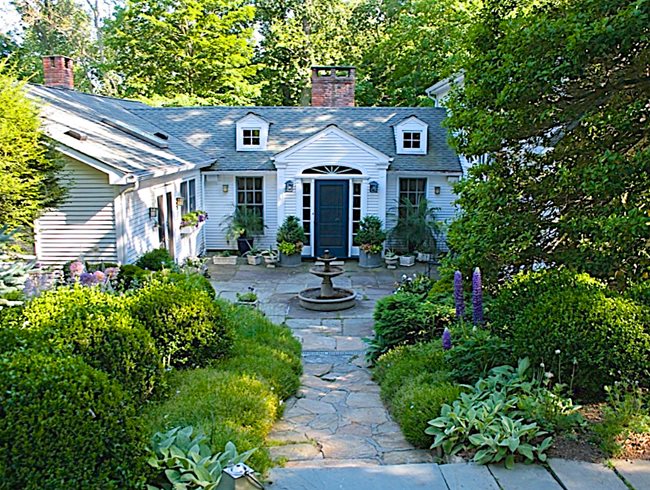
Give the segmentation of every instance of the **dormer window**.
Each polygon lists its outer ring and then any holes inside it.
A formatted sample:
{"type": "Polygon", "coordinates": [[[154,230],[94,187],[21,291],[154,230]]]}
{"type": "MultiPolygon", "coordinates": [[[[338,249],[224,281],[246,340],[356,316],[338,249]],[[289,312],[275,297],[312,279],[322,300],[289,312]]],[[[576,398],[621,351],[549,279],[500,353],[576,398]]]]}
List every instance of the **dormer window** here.
{"type": "Polygon", "coordinates": [[[236,143],[237,151],[255,151],[266,150],[268,138],[269,124],[266,120],[252,113],[248,114],[236,122],[236,143]]]}
{"type": "Polygon", "coordinates": [[[425,155],[427,152],[427,141],[428,125],[424,122],[415,116],[410,116],[394,126],[396,150],[398,154],[410,154],[425,155]]]}
{"type": "Polygon", "coordinates": [[[251,146],[260,147],[260,129],[243,129],[243,146],[251,146]]]}

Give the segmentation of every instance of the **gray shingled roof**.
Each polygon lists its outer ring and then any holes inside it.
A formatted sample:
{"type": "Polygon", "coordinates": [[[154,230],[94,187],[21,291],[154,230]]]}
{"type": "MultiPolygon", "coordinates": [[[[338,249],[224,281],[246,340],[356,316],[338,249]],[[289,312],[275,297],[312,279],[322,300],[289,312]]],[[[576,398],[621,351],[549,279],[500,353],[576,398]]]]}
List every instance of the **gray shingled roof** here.
{"type": "Polygon", "coordinates": [[[154,133],[162,129],[126,109],[136,107],[146,107],[144,104],[107,97],[102,97],[66,89],[29,85],[27,90],[29,96],[40,101],[44,130],[51,138],[68,147],[108,166],[125,175],[130,174],[140,177],[171,173],[192,168],[209,166],[215,160],[196,148],[171,135],[168,140],[159,140],[167,144],[168,148],[160,148],[103,122],[102,119],[108,119],[124,123],[146,133],[154,133]],[[83,133],[87,138],[82,141],[65,134],[70,129],[83,133]]]}
{"type": "Polygon", "coordinates": [[[362,141],[394,159],[388,170],[460,172],[461,168],[458,157],[447,143],[448,132],[441,124],[447,113],[444,108],[384,108],[365,107],[343,108],[311,107],[216,107],[154,108],[141,106],[128,108],[131,112],[156,124],[160,128],[217,159],[215,170],[274,170],[271,157],[333,124],[362,141]],[[413,114],[428,124],[428,151],[426,155],[397,155],[392,127],[413,114]],[[236,152],[236,121],[251,112],[270,122],[267,150],[256,152],[236,152]]]}

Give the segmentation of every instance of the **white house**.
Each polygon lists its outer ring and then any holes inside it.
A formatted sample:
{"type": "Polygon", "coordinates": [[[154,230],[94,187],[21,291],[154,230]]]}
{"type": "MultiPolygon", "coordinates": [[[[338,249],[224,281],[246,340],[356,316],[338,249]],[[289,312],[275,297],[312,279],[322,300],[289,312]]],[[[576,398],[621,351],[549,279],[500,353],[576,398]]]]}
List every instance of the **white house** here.
{"type": "Polygon", "coordinates": [[[47,76],[48,67],[58,70],[45,79],[49,86],[30,86],[29,94],[42,101],[44,128],[66,159],[71,192],[65,205],[44,215],[36,225],[36,253],[43,264],[57,265],[76,258],[130,263],[147,250],[166,246],[178,261],[209,250],[236,249],[236,243],[227,243],[224,222],[239,205],[257,209],[263,216],[266,231],[255,244],[266,248],[274,245],[277,228],[288,214],[300,217],[307,236],[303,256],[315,256],[328,247],[338,257],[353,257],[359,254],[353,238],[364,215],[377,215],[390,227],[395,219],[392,212],[401,197],[416,200],[425,196],[438,210],[439,219],[449,220],[455,213],[452,185],[463,174],[459,160],[447,143],[447,133],[441,124],[445,116],[444,108],[378,108],[354,107],[354,67],[315,67],[312,76],[312,107],[206,107],[154,108],[138,102],[85,94],[73,90],[71,79],[72,61],[60,56],[43,60],[47,76]],[[186,211],[206,210],[210,219],[187,235],[181,230],[180,218],[186,211]]]}

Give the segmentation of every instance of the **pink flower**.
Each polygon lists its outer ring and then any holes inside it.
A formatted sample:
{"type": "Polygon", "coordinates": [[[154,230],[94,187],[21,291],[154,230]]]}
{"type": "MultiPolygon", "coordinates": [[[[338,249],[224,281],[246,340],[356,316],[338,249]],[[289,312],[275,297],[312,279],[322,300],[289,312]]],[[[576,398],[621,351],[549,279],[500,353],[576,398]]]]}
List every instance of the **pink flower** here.
{"type": "Polygon", "coordinates": [[[80,276],[84,271],[84,266],[83,262],[79,261],[75,261],[70,264],[69,269],[70,273],[73,278],[76,278],[80,276]]]}
{"type": "Polygon", "coordinates": [[[98,270],[93,273],[95,280],[98,283],[103,283],[106,279],[106,274],[103,272],[98,270]]]}
{"type": "Polygon", "coordinates": [[[119,267],[108,267],[110,268],[106,268],[104,272],[109,280],[116,278],[119,273],[119,267]]]}

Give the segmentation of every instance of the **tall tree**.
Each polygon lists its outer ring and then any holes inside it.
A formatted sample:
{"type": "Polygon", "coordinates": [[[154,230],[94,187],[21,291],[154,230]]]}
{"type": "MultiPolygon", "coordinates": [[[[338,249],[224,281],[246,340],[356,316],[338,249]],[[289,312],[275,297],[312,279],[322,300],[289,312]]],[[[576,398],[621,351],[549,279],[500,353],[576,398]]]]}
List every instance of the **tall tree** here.
{"type": "Polygon", "coordinates": [[[471,29],[465,73],[465,88],[452,99],[450,125],[459,151],[470,157],[489,156],[471,170],[470,177],[458,186],[463,214],[450,228],[448,241],[456,255],[453,264],[468,272],[477,265],[493,283],[518,270],[541,264],[572,267],[620,284],[646,276],[650,267],[650,62],[650,2],[646,0],[625,0],[511,1],[505,8],[502,1],[489,0],[480,19],[471,29]]]}
{"type": "Polygon", "coordinates": [[[24,85],[12,77],[4,73],[4,63],[0,67],[0,175],[0,224],[5,225],[11,230],[19,230],[15,237],[28,242],[34,222],[44,210],[60,204],[65,195],[65,191],[59,184],[58,176],[62,168],[61,162],[54,156],[54,152],[47,146],[45,138],[40,129],[40,121],[37,106],[24,95],[24,85]]]}
{"type": "Polygon", "coordinates": [[[194,100],[201,99],[214,104],[246,104],[259,95],[260,86],[252,81],[258,68],[252,61],[253,51],[253,31],[254,7],[246,0],[128,0],[124,8],[118,8],[114,19],[106,23],[105,42],[110,65],[125,76],[121,95],[172,98],[184,96],[194,100]]]}

